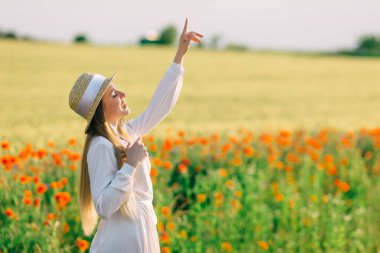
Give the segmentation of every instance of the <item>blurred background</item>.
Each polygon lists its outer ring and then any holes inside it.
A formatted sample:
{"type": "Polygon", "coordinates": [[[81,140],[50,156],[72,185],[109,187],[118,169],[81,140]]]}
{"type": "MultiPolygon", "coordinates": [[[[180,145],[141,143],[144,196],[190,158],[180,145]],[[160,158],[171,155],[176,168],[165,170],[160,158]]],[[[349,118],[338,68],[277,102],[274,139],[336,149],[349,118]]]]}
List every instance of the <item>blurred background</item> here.
{"type": "Polygon", "coordinates": [[[177,106],[155,131],[159,132],[171,126],[188,130],[233,129],[241,126],[257,129],[337,127],[343,129],[357,129],[361,127],[372,127],[380,124],[380,116],[375,110],[380,104],[378,82],[380,78],[380,63],[377,57],[380,51],[378,1],[317,1],[304,1],[298,0],[278,1],[206,1],[179,2],[175,1],[143,1],[132,3],[121,1],[74,1],[54,2],[41,0],[35,1],[6,1],[2,0],[3,12],[0,18],[0,27],[1,107],[3,119],[0,123],[0,133],[3,138],[31,138],[35,140],[46,137],[59,138],[68,134],[74,137],[83,136],[84,121],[68,108],[68,94],[77,76],[86,71],[109,75],[118,72],[117,85],[125,91],[133,117],[144,110],[162,75],[174,57],[177,40],[185,19],[189,17],[189,29],[205,35],[200,46],[194,43],[184,62],[186,70],[185,84],[177,106]],[[62,127],[69,122],[70,128],[62,127]]]}
{"type": "Polygon", "coordinates": [[[123,1],[113,0],[108,2],[83,0],[79,1],[70,0],[62,2],[55,2],[44,0],[38,0],[33,2],[20,0],[10,1],[2,0],[3,12],[0,19],[2,32],[14,32],[19,36],[49,41],[71,43],[75,34],[84,33],[94,43],[99,44],[116,45],[137,44],[142,36],[150,34],[152,37],[166,26],[171,25],[178,28],[182,27],[185,17],[189,17],[191,29],[199,31],[206,35],[204,42],[209,46],[225,46],[229,44],[239,44],[254,49],[309,51],[336,51],[342,49],[356,49],[359,37],[366,35],[375,35],[379,32],[377,11],[380,6],[378,1],[372,0],[360,1],[356,0],[314,1],[288,0],[252,1],[238,0],[234,2],[223,0],[206,2],[198,0],[183,2],[168,0],[158,2],[150,1],[142,1],[131,3],[123,1]]]}
{"type": "Polygon", "coordinates": [[[158,219],[157,226],[162,253],[212,252],[363,252],[380,253],[380,200],[380,112],[380,1],[376,0],[273,0],[261,1],[251,0],[169,1],[73,0],[59,1],[37,0],[0,0],[0,157],[2,164],[0,170],[0,252],[87,252],[93,236],[83,236],[77,198],[86,122],[69,108],[69,93],[77,77],[85,71],[110,76],[117,72],[115,85],[125,92],[132,119],[145,110],[160,80],[174,59],[178,38],[187,16],[190,30],[204,34],[201,44],[193,43],[184,60],[184,84],[175,108],[143,141],[148,149],[151,166],[150,175],[154,188],[154,206],[158,219]]]}

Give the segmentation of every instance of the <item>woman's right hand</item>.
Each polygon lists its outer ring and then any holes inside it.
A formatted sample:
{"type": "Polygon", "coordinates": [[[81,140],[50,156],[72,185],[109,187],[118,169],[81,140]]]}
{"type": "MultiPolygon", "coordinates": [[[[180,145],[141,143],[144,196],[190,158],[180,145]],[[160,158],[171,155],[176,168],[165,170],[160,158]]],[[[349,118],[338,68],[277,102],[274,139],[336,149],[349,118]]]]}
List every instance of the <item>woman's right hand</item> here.
{"type": "Polygon", "coordinates": [[[185,23],[182,34],[180,35],[177,52],[175,56],[174,61],[175,62],[178,64],[182,64],[183,58],[185,54],[186,54],[188,50],[190,45],[190,41],[195,41],[193,42],[201,43],[201,42],[196,36],[203,38],[203,35],[193,31],[189,32],[187,32],[188,23],[188,19],[186,17],[185,23]]]}
{"type": "Polygon", "coordinates": [[[141,140],[141,137],[136,140],[136,141],[133,145],[129,146],[126,147],[126,163],[134,167],[137,167],[139,163],[143,161],[148,155],[147,150],[141,140]]]}

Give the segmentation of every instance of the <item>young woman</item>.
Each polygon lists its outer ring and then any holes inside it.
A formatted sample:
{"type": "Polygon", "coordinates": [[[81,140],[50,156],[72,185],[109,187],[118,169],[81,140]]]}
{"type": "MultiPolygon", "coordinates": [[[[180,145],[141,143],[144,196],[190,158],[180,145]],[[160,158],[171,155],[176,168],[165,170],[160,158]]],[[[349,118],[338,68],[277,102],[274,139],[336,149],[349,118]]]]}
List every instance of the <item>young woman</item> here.
{"type": "Polygon", "coordinates": [[[126,122],[122,118],[130,114],[129,108],[125,101],[126,94],[116,88],[113,82],[114,77],[108,78],[97,74],[83,73],[76,81],[69,95],[69,104],[74,111],[87,120],[87,125],[85,130],[86,138],[82,157],[82,161],[79,190],[79,201],[82,226],[85,235],[91,235],[95,228],[99,217],[101,218],[95,235],[90,248],[90,252],[118,253],[124,252],[138,253],[142,252],[149,253],[161,252],[156,228],[157,220],[152,204],[153,190],[150,175],[151,166],[147,151],[140,139],[154,128],[173,108],[179,96],[182,87],[184,70],[182,66],[184,56],[188,51],[191,40],[200,42],[197,37],[204,37],[196,32],[187,32],[187,18],[181,36],[180,34],[178,49],[173,62],[168,69],[159,84],[146,110],[135,118],[126,122]]]}

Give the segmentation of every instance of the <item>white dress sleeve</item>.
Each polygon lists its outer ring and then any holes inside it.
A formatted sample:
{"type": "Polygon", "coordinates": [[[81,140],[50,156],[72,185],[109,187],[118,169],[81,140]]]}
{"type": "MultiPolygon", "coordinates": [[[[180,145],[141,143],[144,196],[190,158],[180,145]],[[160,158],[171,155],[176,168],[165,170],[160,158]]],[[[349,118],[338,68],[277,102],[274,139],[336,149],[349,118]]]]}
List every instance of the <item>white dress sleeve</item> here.
{"type": "Polygon", "coordinates": [[[183,78],[184,68],[179,64],[173,62],[164,75],[154,93],[152,97],[146,110],[139,115],[135,118],[130,120],[125,124],[129,134],[132,139],[132,142],[135,142],[137,138],[141,137],[149,133],[152,129],[158,125],[158,123],[164,119],[174,107],[178,99],[183,83],[183,78]]]}
{"type": "Polygon", "coordinates": [[[136,170],[134,167],[126,163],[123,166],[119,171],[115,166],[117,162],[114,152],[113,146],[103,142],[98,142],[91,146],[87,155],[88,169],[90,181],[91,194],[97,214],[103,219],[108,219],[111,215],[117,211],[124,202],[129,200],[133,184],[133,176],[136,170]]]}

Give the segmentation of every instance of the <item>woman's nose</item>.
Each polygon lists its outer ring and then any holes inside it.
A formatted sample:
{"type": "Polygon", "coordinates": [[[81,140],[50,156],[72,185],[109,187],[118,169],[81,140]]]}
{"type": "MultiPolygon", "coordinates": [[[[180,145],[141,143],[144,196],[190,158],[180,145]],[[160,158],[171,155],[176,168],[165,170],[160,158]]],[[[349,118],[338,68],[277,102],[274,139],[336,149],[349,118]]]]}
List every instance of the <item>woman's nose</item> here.
{"type": "Polygon", "coordinates": [[[120,95],[122,99],[123,98],[127,95],[125,93],[120,91],[120,95]]]}

